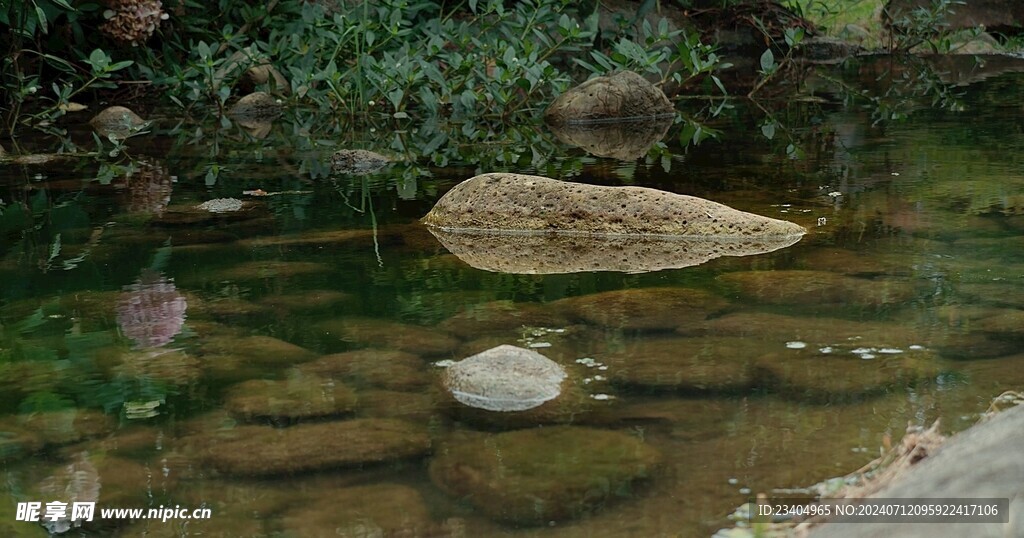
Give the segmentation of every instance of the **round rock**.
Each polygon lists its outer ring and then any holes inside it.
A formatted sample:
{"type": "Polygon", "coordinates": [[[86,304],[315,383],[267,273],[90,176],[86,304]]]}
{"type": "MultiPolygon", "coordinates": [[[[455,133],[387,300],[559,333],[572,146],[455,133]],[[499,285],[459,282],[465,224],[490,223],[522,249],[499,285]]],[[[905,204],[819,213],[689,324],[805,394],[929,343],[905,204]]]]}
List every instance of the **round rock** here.
{"type": "Polygon", "coordinates": [[[551,124],[577,123],[626,119],[649,118],[674,114],[674,108],[663,92],[638,74],[628,71],[624,71],[608,76],[597,77],[587,81],[559,96],[548,108],[544,114],[545,121],[551,124]]]}
{"type": "Polygon", "coordinates": [[[491,411],[506,412],[523,411],[537,407],[559,396],[562,382],[568,377],[565,370],[555,362],[534,351],[510,345],[501,345],[467,358],[449,367],[444,375],[444,384],[456,400],[468,406],[491,411]]]}

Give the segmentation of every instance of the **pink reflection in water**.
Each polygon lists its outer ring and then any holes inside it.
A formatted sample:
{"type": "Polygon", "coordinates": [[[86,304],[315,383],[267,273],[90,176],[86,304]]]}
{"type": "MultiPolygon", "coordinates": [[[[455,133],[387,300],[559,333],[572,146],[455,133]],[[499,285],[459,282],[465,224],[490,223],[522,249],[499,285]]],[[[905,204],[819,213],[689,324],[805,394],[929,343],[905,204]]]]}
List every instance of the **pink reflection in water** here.
{"type": "Polygon", "coordinates": [[[173,281],[152,270],[145,270],[135,283],[126,286],[117,303],[117,322],[123,334],[135,342],[135,348],[151,348],[165,345],[181,332],[185,321],[187,305],[185,298],[177,291],[173,281]]]}

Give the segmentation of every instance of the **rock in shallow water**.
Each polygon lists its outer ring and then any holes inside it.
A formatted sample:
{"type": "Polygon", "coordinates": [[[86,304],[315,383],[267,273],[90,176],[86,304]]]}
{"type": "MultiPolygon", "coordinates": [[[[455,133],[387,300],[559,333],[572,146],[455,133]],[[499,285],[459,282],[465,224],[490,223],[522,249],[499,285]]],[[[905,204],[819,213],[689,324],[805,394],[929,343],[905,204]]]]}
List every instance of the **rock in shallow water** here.
{"type": "Polygon", "coordinates": [[[339,382],[314,376],[298,376],[285,380],[251,380],[232,386],[227,392],[225,407],[235,415],[246,420],[265,418],[280,419],[294,419],[342,414],[354,409],[357,398],[354,391],[339,382]]]}
{"type": "Polygon", "coordinates": [[[749,271],[730,273],[719,276],[718,281],[736,290],[742,297],[768,304],[814,306],[824,304],[845,304],[876,307],[888,304],[898,304],[912,299],[916,293],[912,281],[893,279],[870,279],[851,277],[820,271],[786,270],[770,271],[749,271]]]}
{"type": "Polygon", "coordinates": [[[466,498],[485,514],[495,519],[511,523],[540,524],[577,517],[600,509],[617,498],[633,496],[636,483],[651,476],[661,462],[660,453],[633,436],[617,432],[580,427],[558,426],[515,431],[492,435],[470,435],[452,440],[430,464],[430,476],[436,485],[451,495],[466,498]]]}
{"type": "Polygon", "coordinates": [[[617,290],[562,299],[551,303],[550,308],[563,312],[572,317],[603,327],[642,330],[669,330],[684,324],[701,322],[710,315],[722,310],[729,305],[726,300],[710,292],[692,288],[679,288],[658,287],[617,290]]]}
{"type": "Polygon", "coordinates": [[[506,412],[522,411],[534,408],[559,396],[562,382],[568,377],[565,370],[555,362],[534,351],[510,345],[501,345],[462,360],[449,367],[444,375],[444,384],[456,400],[468,406],[491,411],[506,412]]]}
{"type": "Polygon", "coordinates": [[[199,459],[205,464],[226,474],[261,476],[310,471],[352,465],[381,462],[419,456],[429,451],[431,443],[425,426],[394,419],[356,419],[345,421],[298,425],[286,428],[275,428],[267,426],[242,426],[230,430],[197,436],[191,439],[193,446],[198,447],[199,459]]]}
{"type": "Polygon", "coordinates": [[[462,182],[442,197],[423,220],[425,224],[448,231],[543,232],[558,232],[590,234],[647,235],[742,238],[804,235],[805,230],[797,224],[744,212],[704,199],[641,187],[607,187],[565,182],[539,176],[499,173],[478,175],[462,182]]]}
{"type": "Polygon", "coordinates": [[[800,241],[802,235],[739,238],[713,237],[623,236],[583,234],[498,234],[491,232],[448,231],[438,228],[430,228],[431,232],[445,248],[467,264],[477,269],[509,274],[557,274],[599,271],[638,273],[695,266],[723,256],[737,257],[762,254],[788,247],[800,241]]]}

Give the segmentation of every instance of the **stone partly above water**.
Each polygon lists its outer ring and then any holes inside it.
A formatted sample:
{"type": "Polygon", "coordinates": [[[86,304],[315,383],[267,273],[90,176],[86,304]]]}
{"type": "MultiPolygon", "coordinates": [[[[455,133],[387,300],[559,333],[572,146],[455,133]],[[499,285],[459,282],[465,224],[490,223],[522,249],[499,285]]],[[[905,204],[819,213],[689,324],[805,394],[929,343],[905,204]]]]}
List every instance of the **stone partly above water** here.
{"type": "Polygon", "coordinates": [[[661,116],[671,116],[675,111],[672,104],[661,90],[636,73],[629,71],[622,71],[612,75],[593,78],[567,91],[554,100],[544,113],[544,120],[550,124],[581,123],[602,121],[647,118],[651,119],[661,116]]]}
{"type": "Polygon", "coordinates": [[[372,151],[357,149],[341,149],[332,154],[330,159],[331,167],[334,172],[349,174],[367,174],[375,172],[381,169],[392,162],[388,157],[372,151]]]}
{"type": "Polygon", "coordinates": [[[352,420],[299,425],[286,428],[275,428],[267,426],[241,426],[225,432],[214,432],[190,438],[201,462],[223,473],[235,475],[265,476],[319,470],[353,465],[382,462],[421,456],[430,450],[431,443],[426,426],[395,419],[356,419],[352,420]]]}
{"type": "Polygon", "coordinates": [[[641,187],[606,187],[559,181],[545,177],[491,172],[465,180],[443,196],[423,220],[426,225],[448,231],[541,232],[561,232],[589,234],[657,235],[710,238],[790,237],[803,235],[806,231],[797,224],[743,212],[709,200],[641,187]]]}
{"type": "Polygon", "coordinates": [[[440,450],[430,465],[430,475],[434,483],[452,496],[465,498],[485,514],[494,519],[515,524],[542,524],[578,517],[604,508],[614,500],[634,496],[637,483],[652,476],[661,462],[661,454],[634,436],[618,432],[570,426],[557,426],[514,431],[494,435],[464,434],[452,439],[440,450]]]}
{"type": "Polygon", "coordinates": [[[422,221],[446,248],[473,267],[498,272],[529,274],[568,273],[586,271],[643,272],[696,265],[718,257],[759,254],[786,247],[798,242],[806,230],[797,224],[743,212],[709,200],[641,187],[606,187],[559,181],[539,176],[493,173],[469,178],[444,195],[422,221]]]}
{"type": "Polygon", "coordinates": [[[494,272],[516,274],[558,274],[597,271],[639,273],[695,266],[723,256],[737,257],[764,254],[793,245],[801,239],[801,235],[739,238],[717,237],[686,237],[532,233],[528,234],[498,234],[491,232],[448,231],[438,228],[430,228],[431,232],[444,247],[464,262],[474,268],[494,272]]]}
{"type": "Polygon", "coordinates": [[[448,367],[443,376],[443,383],[456,400],[467,406],[496,412],[514,412],[532,409],[558,397],[567,374],[561,366],[535,351],[509,345],[501,345],[462,360],[448,367]]]}
{"type": "Polygon", "coordinates": [[[549,304],[550,308],[563,312],[570,317],[603,327],[642,330],[670,330],[682,325],[703,322],[709,315],[719,312],[728,306],[728,302],[720,296],[700,289],[655,287],[617,290],[562,299],[549,304]]]}
{"type": "Polygon", "coordinates": [[[99,135],[110,138],[123,139],[128,137],[146,127],[147,122],[132,110],[122,106],[111,106],[97,113],[89,122],[99,135]]]}
{"type": "Polygon", "coordinates": [[[623,160],[635,160],[645,156],[652,146],[664,138],[673,123],[671,116],[641,121],[636,120],[607,123],[575,123],[550,126],[551,131],[564,143],[581,148],[592,155],[623,160]]]}

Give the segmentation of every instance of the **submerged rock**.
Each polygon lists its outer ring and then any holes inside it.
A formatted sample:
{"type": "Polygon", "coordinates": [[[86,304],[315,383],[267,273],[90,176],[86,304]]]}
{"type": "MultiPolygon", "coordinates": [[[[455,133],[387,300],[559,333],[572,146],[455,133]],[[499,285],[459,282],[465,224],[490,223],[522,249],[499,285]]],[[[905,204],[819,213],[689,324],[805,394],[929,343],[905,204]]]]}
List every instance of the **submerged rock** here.
{"type": "Polygon", "coordinates": [[[443,196],[423,220],[426,225],[449,231],[544,232],[560,232],[592,234],[655,235],[701,237],[731,237],[740,238],[802,235],[806,232],[800,225],[744,212],[704,199],[641,187],[605,187],[559,181],[539,176],[499,173],[491,173],[477,176],[464,181],[443,196]]]}
{"type": "Polygon", "coordinates": [[[377,349],[372,348],[327,355],[298,367],[299,371],[330,379],[343,379],[351,382],[357,386],[370,386],[399,391],[420,389],[430,384],[430,379],[424,368],[425,361],[418,356],[404,351],[377,349]]]}
{"type": "Polygon", "coordinates": [[[695,266],[723,256],[745,256],[762,254],[788,247],[800,241],[802,235],[739,238],[717,237],[703,237],[624,236],[581,234],[500,234],[484,232],[448,231],[432,227],[430,231],[444,247],[468,265],[486,271],[515,274],[557,274],[600,271],[639,273],[695,266]]]}
{"type": "Polygon", "coordinates": [[[124,106],[111,106],[101,111],[89,121],[90,125],[103,137],[124,139],[142,130],[148,123],[137,114],[124,106]]]}
{"type": "Polygon", "coordinates": [[[524,327],[562,327],[568,324],[566,318],[559,312],[550,306],[536,303],[518,303],[510,301],[493,301],[471,306],[442,322],[439,327],[462,338],[475,338],[487,335],[502,334],[513,334],[524,327]]]}
{"type": "Polygon", "coordinates": [[[652,146],[664,138],[673,123],[669,116],[645,121],[627,121],[612,123],[591,123],[587,124],[573,123],[551,126],[551,131],[564,143],[581,148],[592,155],[623,160],[634,160],[644,157],[652,146]]]}
{"type": "Polygon", "coordinates": [[[429,451],[431,443],[426,426],[395,419],[356,419],[352,420],[299,425],[286,428],[275,428],[267,426],[242,426],[220,434],[214,433],[192,438],[193,444],[198,448],[200,461],[226,474],[260,476],[312,471],[354,465],[381,462],[421,456],[429,451]]]}
{"type": "Polygon", "coordinates": [[[612,75],[595,77],[569,90],[554,100],[544,113],[545,122],[556,124],[647,118],[671,115],[675,112],[673,105],[661,90],[636,73],[629,71],[622,71],[612,75]]]}
{"type": "Polygon", "coordinates": [[[285,278],[318,273],[323,273],[331,271],[331,266],[326,263],[277,260],[261,260],[257,261],[244,262],[229,268],[214,272],[209,278],[224,280],[251,280],[273,278],[285,278]]]}
{"type": "Polygon", "coordinates": [[[391,159],[378,153],[366,150],[358,149],[353,150],[345,149],[336,151],[332,156],[330,160],[332,168],[335,172],[351,174],[366,174],[374,172],[382,168],[391,163],[391,159]]]}
{"type": "Polygon", "coordinates": [[[491,435],[473,435],[452,440],[430,463],[430,476],[435,484],[452,496],[465,498],[485,514],[494,519],[515,524],[541,524],[573,518],[597,511],[615,500],[634,496],[637,483],[653,475],[662,460],[659,452],[633,436],[617,432],[577,427],[558,426],[528,429],[491,435]]]}
{"type": "Polygon", "coordinates": [[[228,389],[224,406],[233,414],[244,420],[263,419],[295,419],[343,414],[352,411],[355,407],[357,399],[355,392],[348,387],[338,382],[313,376],[300,376],[284,380],[252,380],[237,384],[228,389]]]}
{"type": "Polygon", "coordinates": [[[536,407],[559,396],[562,383],[567,377],[565,370],[555,362],[534,351],[510,345],[501,345],[459,361],[447,368],[443,376],[443,384],[459,402],[471,407],[500,412],[522,411],[536,407]]]}
{"type": "Polygon", "coordinates": [[[348,317],[321,322],[317,325],[326,335],[344,341],[384,348],[390,348],[426,356],[435,356],[449,353],[458,346],[457,340],[441,332],[424,327],[405,324],[380,319],[348,317]]]}
{"type": "Polygon", "coordinates": [[[438,538],[452,534],[443,529],[441,524],[432,520],[429,509],[418,491],[408,486],[393,484],[374,484],[319,491],[315,501],[287,511],[281,516],[281,525],[286,535],[303,536],[324,536],[329,529],[330,536],[367,537],[431,536],[438,538]]]}
{"type": "Polygon", "coordinates": [[[618,290],[562,299],[551,303],[550,307],[564,312],[571,317],[604,327],[643,330],[668,330],[691,323],[698,323],[728,306],[728,302],[718,295],[702,290],[690,288],[665,288],[657,287],[618,290]]]}
{"type": "Polygon", "coordinates": [[[247,362],[262,365],[281,366],[304,362],[314,359],[317,355],[312,351],[282,340],[267,336],[258,335],[241,337],[235,336],[214,336],[206,339],[201,345],[203,352],[210,355],[225,354],[244,358],[247,362]]]}
{"type": "Polygon", "coordinates": [[[69,409],[67,410],[42,412],[23,415],[16,415],[7,421],[12,428],[30,432],[47,446],[55,446],[71,444],[85,439],[98,437],[114,431],[116,425],[114,419],[98,411],[82,409],[83,410],[69,409]]]}
{"type": "Polygon", "coordinates": [[[605,374],[614,383],[658,390],[675,390],[705,392],[727,392],[747,390],[755,386],[756,376],[753,368],[757,359],[765,352],[762,343],[741,338],[661,338],[657,339],[637,339],[628,342],[621,348],[595,358],[609,367],[605,374]]]}
{"type": "Polygon", "coordinates": [[[824,354],[820,348],[808,347],[799,349],[788,349],[765,354],[757,362],[757,372],[760,384],[786,398],[816,402],[834,403],[882,394],[892,390],[904,391],[907,386],[934,378],[942,372],[942,364],[933,351],[892,348],[859,347],[854,349],[834,350],[824,354]]]}
{"type": "Polygon", "coordinates": [[[736,290],[742,297],[768,304],[794,305],[849,304],[859,306],[877,306],[906,302],[915,296],[914,284],[908,280],[855,278],[822,271],[785,270],[768,271],[749,271],[729,273],[718,277],[718,281],[736,290]]]}

